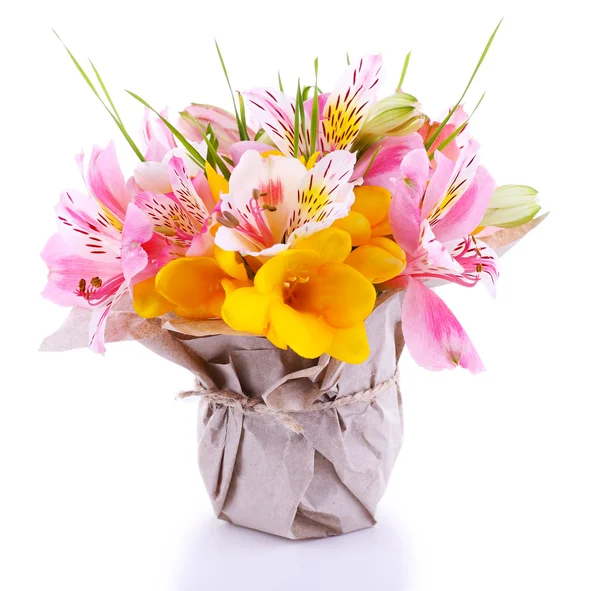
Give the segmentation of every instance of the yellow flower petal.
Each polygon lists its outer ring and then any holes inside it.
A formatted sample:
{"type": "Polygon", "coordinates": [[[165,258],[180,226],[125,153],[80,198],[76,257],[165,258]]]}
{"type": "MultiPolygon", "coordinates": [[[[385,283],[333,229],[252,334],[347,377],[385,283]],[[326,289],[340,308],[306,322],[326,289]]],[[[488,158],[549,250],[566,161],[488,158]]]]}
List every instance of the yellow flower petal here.
{"type": "Polygon", "coordinates": [[[292,248],[302,250],[302,249],[313,250],[321,255],[322,260],[334,262],[343,262],[350,253],[351,249],[351,239],[349,234],[342,230],[335,228],[327,228],[310,235],[300,238],[294,242],[292,248]]]}
{"type": "Polygon", "coordinates": [[[388,238],[382,237],[375,237],[369,243],[373,245],[382,248],[400,260],[406,265],[406,253],[395,241],[388,238]]]}
{"type": "Polygon", "coordinates": [[[321,152],[318,151],[313,154],[312,155],[306,163],[305,165],[307,169],[308,170],[312,169],[316,163],[317,160],[321,153],[321,152]]]}
{"type": "Polygon", "coordinates": [[[370,350],[364,322],[348,328],[342,329],[336,329],[333,341],[327,352],[331,357],[347,363],[356,364],[364,362],[369,356],[370,350]]]}
{"type": "Polygon", "coordinates": [[[275,331],[271,323],[266,334],[267,339],[274,345],[280,349],[287,350],[288,346],[284,339],[281,338],[275,331]]]}
{"type": "Polygon", "coordinates": [[[389,236],[393,233],[390,225],[389,218],[386,218],[384,221],[371,228],[371,236],[376,237],[385,236],[389,236]]]}
{"type": "Polygon", "coordinates": [[[269,326],[269,310],[273,302],[277,301],[277,297],[270,295],[263,295],[254,287],[243,287],[227,294],[221,313],[223,319],[230,327],[243,332],[248,332],[261,335],[266,334],[269,326]]]}
{"type": "Polygon", "coordinates": [[[291,298],[286,298],[286,303],[301,311],[308,312],[323,316],[327,323],[334,327],[346,328],[363,321],[371,312],[375,303],[376,293],[372,284],[356,270],[346,264],[334,263],[323,263],[311,277],[304,283],[296,286],[291,298]]]}
{"type": "Polygon", "coordinates": [[[366,216],[372,228],[373,227],[384,221],[388,215],[391,202],[391,193],[385,188],[374,186],[361,186],[354,189],[355,200],[351,210],[366,216]]]}
{"type": "Polygon", "coordinates": [[[221,193],[226,194],[229,192],[229,183],[224,177],[216,172],[211,165],[207,161],[206,166],[206,175],[210,190],[216,204],[220,199],[221,193]]]}
{"type": "Polygon", "coordinates": [[[289,249],[278,254],[264,264],[257,273],[254,280],[255,287],[263,294],[269,294],[274,291],[281,294],[284,287],[284,283],[293,278],[305,278],[310,276],[320,263],[321,259],[318,253],[312,250],[301,250],[289,249]]]}
{"type": "Polygon", "coordinates": [[[214,259],[207,257],[183,257],[172,261],[160,270],[156,277],[156,291],[161,295],[181,308],[201,308],[206,307],[207,312],[216,307],[210,303],[212,296],[219,292],[224,294],[221,281],[225,276],[224,271],[218,267],[214,259]]]}
{"type": "Polygon", "coordinates": [[[275,333],[287,343],[298,355],[310,359],[318,357],[331,347],[335,332],[334,328],[328,325],[322,317],[308,312],[300,312],[281,302],[277,302],[272,305],[269,312],[272,326],[275,333]]]}
{"type": "Polygon", "coordinates": [[[221,312],[225,297],[225,291],[213,293],[202,305],[194,308],[178,307],[173,308],[174,313],[179,316],[186,319],[205,319],[221,317],[221,312]]]}
{"type": "Polygon", "coordinates": [[[364,215],[355,211],[350,211],[346,217],[335,220],[333,227],[344,231],[350,234],[352,242],[352,246],[357,246],[368,243],[371,237],[371,229],[369,221],[364,215]]]}
{"type": "Polygon", "coordinates": [[[346,264],[351,266],[363,275],[370,282],[376,284],[384,282],[397,276],[403,271],[406,265],[406,259],[401,259],[395,256],[387,250],[378,246],[371,244],[367,244],[359,247],[352,252],[346,260],[346,264]]]}
{"type": "Polygon", "coordinates": [[[133,306],[137,314],[144,318],[153,318],[165,314],[173,309],[173,304],[156,292],[155,285],[155,277],[151,277],[134,285],[132,291],[133,306]]]}
{"type": "Polygon", "coordinates": [[[268,150],[264,152],[261,153],[261,156],[266,159],[270,156],[284,156],[284,154],[280,151],[276,149],[272,149],[274,150],[268,150]]]}
{"type": "Polygon", "coordinates": [[[216,245],[214,247],[214,256],[218,266],[230,276],[239,280],[248,280],[248,275],[246,269],[240,254],[235,251],[230,251],[224,250],[216,245]]]}

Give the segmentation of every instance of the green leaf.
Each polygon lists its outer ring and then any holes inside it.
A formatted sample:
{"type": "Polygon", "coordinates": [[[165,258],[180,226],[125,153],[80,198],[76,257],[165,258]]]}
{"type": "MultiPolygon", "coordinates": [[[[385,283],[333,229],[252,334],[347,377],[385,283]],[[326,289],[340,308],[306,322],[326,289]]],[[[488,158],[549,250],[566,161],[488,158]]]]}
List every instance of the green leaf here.
{"type": "Polygon", "coordinates": [[[238,126],[241,141],[242,140],[248,140],[249,138],[246,127],[242,123],[238,109],[237,104],[224,61],[217,41],[215,40],[215,44],[218,54],[219,58],[227,83],[231,96],[234,106],[234,110],[238,126]]]}
{"type": "MultiPolygon", "coordinates": [[[[455,139],[465,128],[469,122],[472,117],[475,113],[480,105],[485,95],[485,91],[480,98],[478,102],[469,116],[466,121],[461,124],[449,137],[440,144],[436,151],[441,151],[455,139]]],[[[431,154],[429,159],[433,159],[433,154],[431,154]]]]}
{"type": "Polygon", "coordinates": [[[56,31],[52,30],[67,52],[79,72],[87,84],[111,117],[121,132],[132,149],[141,161],[145,161],[144,156],[138,148],[133,140],[126,130],[102,80],[98,72],[91,61],[89,61],[95,73],[99,83],[114,112],[109,108],[102,98],[92,82],[84,70],[75,57],[62,40],[56,31]]]}
{"type": "Polygon", "coordinates": [[[406,74],[410,61],[412,51],[409,51],[405,57],[400,79],[397,86],[396,91],[397,93],[401,92],[401,88],[405,78],[406,74]]]}
{"type": "Polygon", "coordinates": [[[489,39],[465,89],[457,102],[441,123],[433,135],[425,144],[427,151],[431,147],[451,117],[461,104],[473,81],[489,50],[503,19],[501,19],[489,39]]]}
{"type": "Polygon", "coordinates": [[[243,129],[245,130],[245,138],[239,137],[242,139],[250,140],[247,132],[247,128],[246,115],[245,105],[242,94],[238,91],[238,98],[240,110],[240,117],[243,129]]]}
{"type": "Polygon", "coordinates": [[[351,61],[348,53],[346,50],[346,55],[347,65],[350,65],[351,63],[351,61]]]}
{"type": "Polygon", "coordinates": [[[258,141],[266,134],[265,130],[261,128],[261,129],[258,130],[255,136],[254,141],[258,141]]]}
{"type": "Polygon", "coordinates": [[[284,92],[284,90],[280,73],[278,70],[278,82],[279,88],[281,92],[284,92]]]}
{"type": "MultiPolygon", "coordinates": [[[[181,111],[180,115],[184,120],[196,126],[206,143],[208,152],[208,156],[210,156],[211,160],[219,169],[225,178],[229,180],[231,172],[217,151],[217,146],[214,141],[211,140],[195,118],[185,111],[181,111]]],[[[211,162],[211,166],[215,167],[211,162]]]]}
{"type": "MultiPolygon", "coordinates": [[[[135,99],[156,114],[172,133],[181,143],[186,149],[190,157],[204,170],[205,165],[205,160],[192,144],[165,118],[156,110],[142,98],[130,91],[126,91],[135,99]]],[[[194,119],[195,123],[198,125],[197,121],[194,119]]]]}
{"type": "Polygon", "coordinates": [[[315,152],[318,129],[319,119],[318,83],[318,58],[316,58],[314,62],[315,79],[313,101],[311,117],[311,126],[310,149],[310,156],[315,152]]]}

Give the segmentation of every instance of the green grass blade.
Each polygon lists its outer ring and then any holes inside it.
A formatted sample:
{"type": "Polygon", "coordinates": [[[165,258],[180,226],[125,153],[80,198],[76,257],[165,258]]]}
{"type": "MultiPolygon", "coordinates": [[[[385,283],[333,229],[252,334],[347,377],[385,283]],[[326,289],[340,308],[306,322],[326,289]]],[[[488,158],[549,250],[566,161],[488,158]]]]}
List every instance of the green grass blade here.
{"type": "Polygon", "coordinates": [[[234,106],[234,110],[238,126],[241,141],[249,139],[246,127],[242,123],[238,110],[237,103],[230,81],[226,67],[218,43],[215,38],[215,44],[218,54],[219,58],[227,83],[231,96],[234,106]]]}
{"type": "Polygon", "coordinates": [[[56,31],[52,30],[65,49],[82,77],[94,94],[111,117],[119,129],[134,152],[142,162],[145,161],[144,156],[138,148],[133,140],[127,132],[112,102],[109,97],[105,87],[97,71],[92,63],[92,66],[97,76],[102,88],[115,112],[113,113],[109,107],[105,103],[87,74],[73,54],[62,40],[56,31]]]}
{"type": "Polygon", "coordinates": [[[453,108],[444,119],[430,139],[426,142],[425,146],[427,150],[431,147],[449,120],[462,102],[478,72],[490,48],[503,19],[501,19],[489,39],[485,47],[466,87],[461,96],[453,108]]]}
{"type": "Polygon", "coordinates": [[[412,51],[409,51],[405,57],[400,79],[397,86],[396,91],[397,93],[401,92],[401,88],[405,78],[406,74],[410,61],[412,51]]]}
{"type": "Polygon", "coordinates": [[[318,58],[316,58],[314,62],[315,79],[311,120],[310,154],[311,155],[315,152],[318,129],[319,119],[318,83],[318,58]]]}
{"type": "Polygon", "coordinates": [[[196,126],[206,143],[211,165],[215,168],[212,163],[214,162],[221,172],[226,180],[229,180],[231,173],[228,167],[220,156],[217,151],[217,145],[211,140],[206,132],[202,128],[196,119],[188,113],[183,110],[180,115],[184,120],[196,126]]]}
{"type": "Polygon", "coordinates": [[[245,105],[242,94],[238,91],[238,97],[240,113],[240,118],[242,126],[245,131],[245,136],[243,139],[240,135],[240,139],[250,140],[249,136],[247,132],[247,127],[246,112],[245,105]]]}
{"type": "Polygon", "coordinates": [[[278,85],[281,92],[284,92],[284,90],[280,73],[278,70],[278,85]]]}
{"type": "Polygon", "coordinates": [[[351,63],[350,56],[349,58],[349,54],[346,50],[346,57],[347,65],[349,66],[351,63]]]}
{"type": "Polygon", "coordinates": [[[105,85],[98,71],[95,66],[91,60],[88,60],[92,68],[100,86],[104,94],[110,105],[115,116],[123,126],[123,123],[114,103],[111,98],[105,85]]]}
{"type": "MultiPolygon", "coordinates": [[[[455,139],[465,128],[474,114],[477,110],[481,103],[485,95],[485,91],[469,116],[466,121],[462,124],[445,140],[439,146],[436,151],[441,151],[455,139]]],[[[431,154],[429,159],[433,159],[433,154],[431,154]]]]}
{"type": "Polygon", "coordinates": [[[161,114],[142,98],[130,91],[125,91],[139,102],[148,108],[159,117],[171,132],[181,143],[186,149],[189,155],[201,168],[205,168],[205,160],[192,144],[165,118],[161,114]]]}

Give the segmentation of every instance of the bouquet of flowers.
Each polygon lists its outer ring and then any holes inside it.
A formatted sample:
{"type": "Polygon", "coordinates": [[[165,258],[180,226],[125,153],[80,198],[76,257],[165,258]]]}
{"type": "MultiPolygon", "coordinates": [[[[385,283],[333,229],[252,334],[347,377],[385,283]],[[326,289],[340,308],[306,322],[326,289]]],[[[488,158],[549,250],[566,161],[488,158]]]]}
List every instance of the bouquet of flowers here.
{"type": "Polygon", "coordinates": [[[493,34],[462,97],[439,121],[428,118],[416,98],[402,90],[410,53],[394,93],[383,97],[382,57],[368,54],[349,64],[329,93],[320,88],[316,60],[314,81],[287,94],[282,88],[255,88],[233,96],[233,114],[216,106],[194,103],[182,110],[176,123],[131,92],[145,107],[142,147],[131,138],[97,70],[90,77],[69,51],[74,63],[140,160],[128,178],[122,173],[113,143],[77,157],[86,189],[64,191],[57,207],[58,232],[50,238],[42,254],[50,272],[44,295],[56,303],[75,308],[61,329],[45,341],[43,350],[62,350],[86,344],[95,352],[105,352],[105,341],[137,340],[162,356],[191,370],[197,379],[194,389],[181,395],[199,395],[199,464],[216,513],[227,521],[291,538],[323,537],[370,526],[402,441],[402,414],[396,366],[405,342],[416,363],[433,370],[461,366],[475,373],[483,369],[482,361],[460,323],[431,287],[447,281],[471,288],[481,281],[492,291],[498,278],[498,255],[541,221],[535,189],[517,185],[498,186],[480,160],[479,144],[471,137],[463,99],[494,38],[493,34]]]}

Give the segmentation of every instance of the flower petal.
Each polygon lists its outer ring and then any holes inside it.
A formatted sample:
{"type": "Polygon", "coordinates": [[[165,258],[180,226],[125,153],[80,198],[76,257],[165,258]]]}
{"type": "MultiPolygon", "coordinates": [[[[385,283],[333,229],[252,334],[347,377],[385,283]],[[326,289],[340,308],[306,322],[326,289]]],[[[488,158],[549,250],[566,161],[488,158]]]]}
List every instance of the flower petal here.
{"type": "Polygon", "coordinates": [[[155,288],[155,277],[150,277],[135,284],[131,290],[133,302],[133,306],[137,314],[143,318],[152,318],[161,316],[167,313],[173,309],[173,304],[158,293],[155,288]]]}
{"type": "Polygon", "coordinates": [[[371,236],[371,227],[366,217],[359,213],[351,210],[346,217],[336,219],[332,226],[346,232],[351,236],[351,240],[352,246],[358,246],[369,243],[371,236]]]}
{"type": "Polygon", "coordinates": [[[370,351],[366,330],[364,323],[360,323],[349,328],[338,328],[335,332],[333,341],[327,352],[331,357],[347,363],[356,364],[363,363],[369,357],[370,351]]]}
{"type": "MultiPolygon", "coordinates": [[[[248,109],[252,116],[267,133],[269,137],[283,154],[293,156],[294,152],[295,102],[279,90],[268,88],[256,88],[245,94],[248,105],[248,109]]],[[[300,133],[299,142],[299,153],[306,153],[308,145],[305,138],[300,133]]],[[[310,116],[306,114],[306,121],[310,116]]]]}
{"type": "Polygon", "coordinates": [[[127,204],[134,198],[129,192],[118,162],[114,145],[111,141],[104,150],[94,145],[87,172],[87,180],[90,191],[98,201],[120,220],[124,220],[127,204]]]}
{"type": "Polygon", "coordinates": [[[169,178],[173,191],[179,202],[189,215],[194,221],[198,232],[202,230],[206,221],[210,214],[205,204],[199,197],[186,169],[183,159],[173,155],[168,164],[169,178]]]}
{"type": "MultiPolygon", "coordinates": [[[[399,258],[386,249],[373,244],[366,244],[355,249],[348,257],[345,262],[363,275],[370,283],[377,284],[385,282],[399,275],[406,268],[406,258],[403,250],[399,249],[403,257],[399,258]]],[[[383,238],[379,240],[387,240],[383,238]]]]}
{"type": "Polygon", "coordinates": [[[153,225],[146,214],[142,210],[131,202],[128,206],[123,227],[121,249],[121,258],[124,278],[128,286],[134,277],[145,269],[149,262],[148,255],[142,246],[146,242],[150,241],[153,235],[153,225]]]}
{"type": "Polygon", "coordinates": [[[302,312],[294,309],[288,305],[281,302],[276,302],[271,305],[269,312],[270,320],[275,334],[284,339],[288,346],[300,356],[310,359],[318,357],[327,351],[331,346],[333,342],[335,331],[321,316],[308,312],[302,312]]]}
{"type": "Polygon", "coordinates": [[[354,170],[353,179],[364,177],[364,185],[379,186],[386,188],[393,193],[396,182],[397,172],[405,156],[411,151],[425,148],[421,137],[417,132],[403,137],[386,137],[372,145],[361,157],[354,170]]]}
{"type": "Polygon", "coordinates": [[[476,174],[465,193],[455,203],[446,214],[437,222],[432,222],[432,228],[437,239],[443,242],[469,235],[480,223],[488,207],[490,199],[495,189],[495,181],[484,167],[480,166],[477,170],[476,174]]]}
{"type": "Polygon", "coordinates": [[[316,251],[321,257],[323,261],[342,263],[350,253],[352,248],[351,239],[350,235],[345,231],[335,228],[328,228],[299,239],[294,242],[293,249],[306,249],[316,251]]]}
{"type": "Polygon", "coordinates": [[[214,250],[214,256],[217,263],[220,268],[231,277],[243,281],[248,280],[248,274],[241,255],[235,251],[224,250],[215,245],[214,250]]]}
{"type": "Polygon", "coordinates": [[[225,277],[225,273],[221,270],[213,259],[206,257],[186,257],[173,260],[160,270],[156,277],[156,289],[158,293],[179,307],[191,309],[206,306],[216,292],[224,292],[220,281],[225,277]]]}
{"type": "Polygon", "coordinates": [[[380,55],[368,55],[361,58],[358,63],[347,68],[331,93],[328,97],[324,109],[324,116],[320,126],[322,138],[321,151],[343,150],[349,148],[366,120],[369,108],[374,101],[381,81],[381,75],[382,59],[380,55]]]}
{"type": "Polygon", "coordinates": [[[254,287],[242,287],[227,294],[222,310],[222,316],[224,321],[233,329],[260,335],[265,335],[269,327],[269,310],[272,304],[277,301],[277,297],[272,295],[265,295],[261,293],[254,287]]]}
{"type": "Polygon", "coordinates": [[[367,218],[371,226],[375,226],[385,220],[388,216],[392,195],[386,188],[374,186],[360,186],[354,188],[354,194],[355,198],[352,210],[361,214],[367,218]]]}
{"type": "Polygon", "coordinates": [[[431,290],[410,277],[402,306],[402,328],[407,347],[413,358],[419,365],[433,370],[452,369],[458,366],[463,367],[474,373],[484,370],[483,363],[476,352],[470,339],[456,318],[440,298],[431,290]]]}
{"type": "Polygon", "coordinates": [[[310,277],[321,262],[321,258],[319,254],[312,250],[297,250],[291,249],[282,252],[270,259],[259,269],[254,279],[255,286],[259,292],[266,295],[272,292],[282,293],[284,283],[291,277],[310,277]]]}
{"type": "Polygon", "coordinates": [[[429,160],[425,149],[413,150],[406,155],[400,166],[398,182],[395,189],[389,212],[390,227],[395,240],[405,251],[411,254],[416,254],[419,248],[421,227],[421,219],[420,206],[427,182],[429,171],[429,160]]]}
{"type": "MultiPolygon", "coordinates": [[[[168,152],[177,147],[176,141],[171,132],[160,117],[156,116],[149,108],[145,107],[144,119],[142,131],[143,137],[147,147],[144,153],[144,157],[147,162],[153,162],[160,163],[168,152]]],[[[168,119],[168,114],[166,109],[160,113],[164,118],[168,119]]]]}
{"type": "Polygon", "coordinates": [[[297,186],[297,198],[290,215],[287,233],[288,238],[295,232],[300,236],[309,230],[302,227],[313,221],[317,225],[310,228],[320,227],[324,228],[330,226],[334,220],[347,215],[354,201],[354,183],[349,182],[351,177],[356,156],[349,152],[341,150],[328,154],[323,158],[310,170],[305,172],[305,176],[297,186]]]}
{"type": "Polygon", "coordinates": [[[333,263],[326,263],[318,267],[316,272],[311,275],[309,281],[300,286],[298,299],[304,307],[313,312],[321,314],[330,325],[340,328],[347,328],[363,321],[372,311],[375,303],[376,295],[375,289],[367,279],[359,272],[347,264],[333,263]]]}
{"type": "Polygon", "coordinates": [[[236,167],[245,151],[252,150],[261,154],[273,150],[273,146],[265,143],[253,141],[242,141],[234,143],[231,149],[231,157],[235,167],[236,167]]]}

